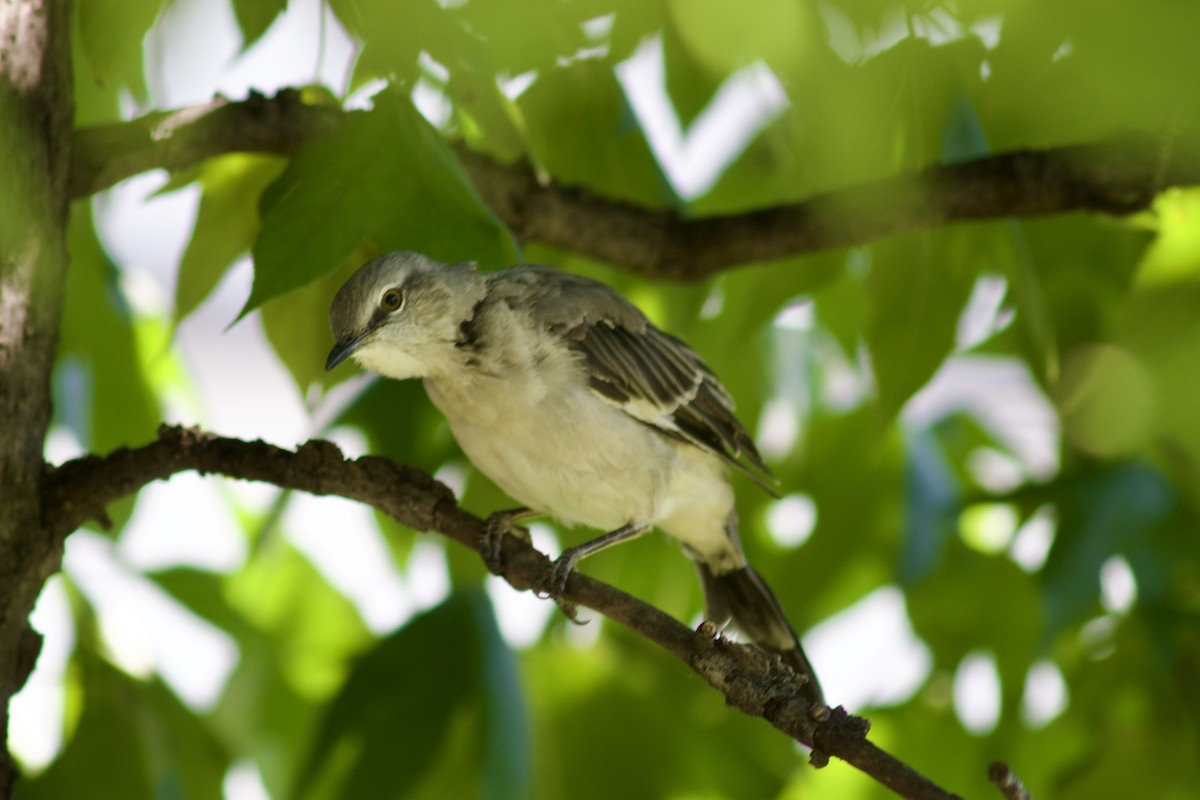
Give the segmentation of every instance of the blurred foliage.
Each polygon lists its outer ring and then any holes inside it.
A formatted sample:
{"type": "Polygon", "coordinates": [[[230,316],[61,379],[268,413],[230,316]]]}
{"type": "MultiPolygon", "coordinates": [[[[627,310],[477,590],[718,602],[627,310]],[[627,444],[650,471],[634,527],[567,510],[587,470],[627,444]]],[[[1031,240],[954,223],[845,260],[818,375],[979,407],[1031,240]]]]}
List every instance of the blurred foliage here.
{"type": "MultiPolygon", "coordinates": [[[[1200,783],[1200,274],[1200,194],[1165,191],[1152,212],[1127,221],[1078,215],[933,228],[858,248],[737,268],[700,287],[648,284],[624,271],[529,241],[523,253],[471,189],[449,148],[456,140],[506,161],[524,157],[550,178],[615,198],[695,215],[768,206],[915,168],[1011,149],[1089,142],[1132,129],[1172,137],[1199,130],[1200,6],[1163,0],[1099,9],[1093,3],[992,0],[928,3],[777,0],[740,6],[716,0],[533,0],[527,3],[333,0],[327,5],[359,46],[348,91],[373,85],[372,109],[290,159],[233,154],[214,159],[172,185],[193,182],[201,194],[194,234],[180,262],[172,315],[139,319],[84,203],[73,209],[70,279],[56,380],[56,422],[97,453],[149,440],[174,387],[190,379],[167,347],[170,328],[199,308],[241,255],[252,253],[256,272],[248,304],[305,399],[315,403],[353,370],[324,375],[326,304],[345,274],[374,253],[403,248],[495,269],[523,257],[607,280],[704,354],[738,400],[743,421],[760,433],[783,492],[808,498],[817,516],[803,546],[771,533],[773,501],[737,477],[746,551],[804,631],[887,587],[898,587],[930,667],[905,696],[853,707],[873,720],[873,739],[948,788],[969,797],[996,796],[984,777],[989,760],[1009,761],[1038,797],[1189,797],[1200,783]],[[684,139],[726,79],[751,64],[767,66],[789,101],[697,198],[680,198],[649,142],[614,70],[646,46],[661,46],[666,88],[684,139]],[[995,724],[966,728],[954,689],[961,665],[983,653],[994,665],[1000,693],[995,724]],[[1058,708],[1035,710],[1046,665],[1065,688],[1058,708]],[[441,97],[447,117],[427,122],[410,100],[417,87],[441,97]],[[1112,576],[1125,575],[1134,595],[1113,600],[1112,576]]],[[[651,644],[598,620],[584,643],[558,615],[532,645],[514,651],[500,634],[476,557],[449,549],[451,594],[389,634],[372,634],[351,602],[279,532],[286,495],[267,519],[240,510],[250,554],[231,574],[176,568],[143,577],[236,642],[238,666],[211,710],[188,707],[160,679],[133,677],[112,664],[85,594],[73,593],[76,626],[66,747],[50,767],[20,783],[19,797],[213,798],[232,766],[253,764],[273,799],[350,797],[888,797],[887,790],[838,762],[819,772],[768,726],[725,709],[719,696],[651,644]]],[[[150,104],[141,45],[164,6],[159,0],[80,0],[74,39],[80,124],[119,121],[124,98],[150,104]]],[[[371,450],[431,470],[466,465],[419,385],[373,382],[328,423],[361,431],[371,450]]],[[[677,547],[653,537],[598,555],[585,570],[690,621],[700,612],[700,589],[677,547]]],[[[233,0],[229,12],[249,49],[287,6],[284,0],[233,0]]],[[[512,503],[467,467],[462,503],[480,515],[512,503]]],[[[399,571],[413,565],[413,533],[378,520],[399,571]]],[[[118,540],[133,502],[112,509],[118,540]]],[[[869,664],[881,681],[894,664],[869,664]]]]}

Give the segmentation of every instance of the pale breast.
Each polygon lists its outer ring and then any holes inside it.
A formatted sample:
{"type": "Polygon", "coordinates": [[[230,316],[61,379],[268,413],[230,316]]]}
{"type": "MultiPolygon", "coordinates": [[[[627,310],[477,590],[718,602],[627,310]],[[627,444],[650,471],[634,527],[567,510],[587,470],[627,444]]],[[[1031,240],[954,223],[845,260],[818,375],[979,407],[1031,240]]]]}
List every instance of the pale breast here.
{"type": "Polygon", "coordinates": [[[630,523],[654,524],[661,514],[675,459],[675,447],[645,426],[595,398],[586,387],[571,387],[557,391],[540,386],[502,381],[491,387],[485,379],[475,380],[471,391],[464,391],[427,378],[426,385],[431,399],[445,416],[460,446],[473,464],[518,502],[569,524],[583,524],[606,532],[630,523]]]}

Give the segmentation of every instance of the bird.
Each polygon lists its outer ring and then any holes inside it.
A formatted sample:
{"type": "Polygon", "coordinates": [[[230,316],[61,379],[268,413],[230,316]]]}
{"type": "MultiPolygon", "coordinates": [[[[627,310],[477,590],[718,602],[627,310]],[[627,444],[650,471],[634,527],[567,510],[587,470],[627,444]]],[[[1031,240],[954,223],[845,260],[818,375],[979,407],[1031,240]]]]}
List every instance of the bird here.
{"type": "Polygon", "coordinates": [[[516,522],[540,515],[606,532],[597,538],[565,549],[555,562],[548,594],[558,596],[581,559],[656,528],[680,543],[697,568],[705,595],[705,617],[719,626],[729,624],[760,647],[779,655],[800,677],[802,694],[814,705],[825,704],[817,675],[772,590],[748,563],[741,544],[730,469],[742,471],[771,493],[773,478],[745,427],[734,416],[734,399],[692,347],[654,326],[634,304],[603,283],[546,266],[523,265],[492,272],[478,272],[472,262],[445,264],[416,252],[391,252],[365,263],[340,287],[331,304],[330,323],[335,342],[324,365],[328,372],[350,357],[367,370],[398,380],[419,378],[469,461],[523,507],[494,514],[488,521],[490,545],[499,556],[498,535],[517,533],[516,522]]]}

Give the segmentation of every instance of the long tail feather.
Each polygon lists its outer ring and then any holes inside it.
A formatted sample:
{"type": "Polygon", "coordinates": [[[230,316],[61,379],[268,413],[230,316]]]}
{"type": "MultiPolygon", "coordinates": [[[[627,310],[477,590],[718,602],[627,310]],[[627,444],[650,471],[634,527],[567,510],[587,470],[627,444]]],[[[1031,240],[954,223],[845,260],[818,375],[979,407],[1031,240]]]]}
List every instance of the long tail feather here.
{"type": "Polygon", "coordinates": [[[774,594],[763,579],[749,566],[717,574],[701,561],[697,560],[706,600],[706,613],[709,619],[719,624],[731,619],[734,627],[759,646],[778,654],[798,673],[806,677],[805,694],[810,702],[824,704],[824,698],[815,672],[774,594]]]}

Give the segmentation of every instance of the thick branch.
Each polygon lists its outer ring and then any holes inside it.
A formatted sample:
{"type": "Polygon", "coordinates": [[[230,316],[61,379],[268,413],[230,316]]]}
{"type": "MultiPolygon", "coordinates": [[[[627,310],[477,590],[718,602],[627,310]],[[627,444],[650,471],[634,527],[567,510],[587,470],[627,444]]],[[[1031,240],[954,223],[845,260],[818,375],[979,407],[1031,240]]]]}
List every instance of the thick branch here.
{"type": "MultiPolygon", "coordinates": [[[[459,147],[459,160],[483,199],[522,240],[537,240],[655,277],[699,279],[731,266],[868,243],[886,236],[955,222],[1085,211],[1125,214],[1146,208],[1163,188],[1200,183],[1200,155],[1181,138],[1165,142],[1146,135],[1129,135],[1101,143],[1006,153],[959,164],[929,166],[923,170],[816,195],[803,201],[737,214],[685,219],[670,210],[647,209],[602,198],[585,190],[539,181],[527,163],[506,165],[459,147]]],[[[73,197],[86,196],[153,167],[180,170],[217,154],[239,151],[269,152],[288,155],[339,125],[349,113],[328,105],[305,105],[296,91],[285,91],[270,99],[255,95],[239,103],[220,99],[201,107],[152,114],[130,122],[78,131],[74,145],[70,189],[73,197]]]]}
{"type": "MultiPolygon", "coordinates": [[[[25,682],[40,652],[41,640],[27,620],[46,577],[59,568],[62,555],[40,534],[38,492],[45,433],[50,419],[50,380],[62,312],[67,266],[67,172],[73,110],[70,55],[71,3],[66,0],[7,0],[0,5],[0,187],[0,571],[0,733],[7,734],[9,700],[25,682]]],[[[0,798],[10,798],[17,768],[7,748],[0,748],[0,798]]]]}
{"type": "MultiPolygon", "coordinates": [[[[371,456],[348,461],[330,442],[313,441],[292,452],[263,443],[220,438],[191,429],[163,426],[156,441],[140,449],[121,449],[105,457],[86,457],[46,471],[42,491],[44,529],[58,541],[89,519],[103,518],[105,506],[151,482],[188,470],[266,482],[319,495],[337,495],[367,503],[414,529],[441,533],[479,552],[484,522],[460,509],[448,489],[423,472],[371,456]]],[[[565,600],[587,606],[645,636],[679,658],[725,696],[728,704],[750,715],[761,717],[792,738],[815,745],[814,762],[822,766],[826,754],[842,758],[906,798],[942,799],[955,797],[868,741],[866,720],[849,716],[842,710],[812,709],[804,699],[794,673],[772,654],[720,638],[709,623],[694,632],[663,612],[601,582],[573,572],[562,595],[565,600]]],[[[548,558],[515,537],[504,537],[502,576],[518,590],[544,586],[552,568],[548,558]]]]}

